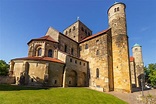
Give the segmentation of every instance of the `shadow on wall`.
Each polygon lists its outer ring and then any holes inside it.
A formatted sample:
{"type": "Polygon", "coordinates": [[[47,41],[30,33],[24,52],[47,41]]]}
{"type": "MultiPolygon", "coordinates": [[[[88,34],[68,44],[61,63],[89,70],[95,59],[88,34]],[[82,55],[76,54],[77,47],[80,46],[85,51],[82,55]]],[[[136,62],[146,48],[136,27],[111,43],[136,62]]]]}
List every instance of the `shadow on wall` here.
{"type": "Polygon", "coordinates": [[[23,74],[21,74],[20,78],[17,78],[16,83],[18,85],[24,85],[33,86],[40,87],[44,87],[48,86],[48,77],[46,76],[44,76],[44,79],[40,79],[39,77],[31,76],[23,74]]]}

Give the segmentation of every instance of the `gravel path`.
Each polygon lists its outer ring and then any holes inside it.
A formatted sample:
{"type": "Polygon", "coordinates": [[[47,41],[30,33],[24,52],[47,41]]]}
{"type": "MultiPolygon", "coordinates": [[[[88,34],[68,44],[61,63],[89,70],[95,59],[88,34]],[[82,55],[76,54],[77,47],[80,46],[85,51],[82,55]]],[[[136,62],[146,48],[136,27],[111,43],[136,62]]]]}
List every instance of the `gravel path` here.
{"type": "MultiPolygon", "coordinates": [[[[145,100],[146,100],[145,98],[143,102],[141,98],[142,96],[142,91],[132,92],[134,93],[129,93],[115,92],[108,92],[106,93],[111,94],[129,103],[130,104],[152,104],[156,104],[156,89],[150,89],[152,90],[147,90],[143,91],[144,96],[146,96],[146,99],[149,94],[152,95],[152,101],[147,101],[150,102],[151,103],[146,103],[148,102],[145,103],[145,100]]],[[[151,99],[150,97],[149,100],[151,99]]]]}

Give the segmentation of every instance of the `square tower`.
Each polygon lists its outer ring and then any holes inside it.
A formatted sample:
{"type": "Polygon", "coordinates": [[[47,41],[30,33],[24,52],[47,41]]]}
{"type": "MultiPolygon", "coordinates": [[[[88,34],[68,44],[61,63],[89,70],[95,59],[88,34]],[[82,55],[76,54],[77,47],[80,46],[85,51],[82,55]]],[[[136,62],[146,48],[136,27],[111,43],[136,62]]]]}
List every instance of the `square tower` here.
{"type": "Polygon", "coordinates": [[[63,31],[63,34],[76,41],[77,42],[79,42],[85,38],[92,35],[92,31],[85,25],[79,20],[77,20],[77,21],[68,27],[63,31]]]}

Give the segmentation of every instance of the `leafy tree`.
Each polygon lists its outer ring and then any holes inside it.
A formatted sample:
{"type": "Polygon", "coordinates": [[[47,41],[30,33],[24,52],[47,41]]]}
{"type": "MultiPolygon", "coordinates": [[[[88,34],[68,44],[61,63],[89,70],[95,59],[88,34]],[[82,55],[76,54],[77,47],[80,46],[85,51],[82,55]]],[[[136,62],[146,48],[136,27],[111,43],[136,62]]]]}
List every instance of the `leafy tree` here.
{"type": "Polygon", "coordinates": [[[147,76],[145,76],[147,80],[146,81],[151,83],[152,86],[156,86],[156,63],[154,64],[149,64],[148,67],[144,67],[144,68],[146,75],[147,76]]]}
{"type": "Polygon", "coordinates": [[[7,75],[9,71],[9,66],[4,60],[0,60],[0,75],[7,75]]]}
{"type": "Polygon", "coordinates": [[[150,83],[151,83],[149,79],[149,75],[150,71],[145,65],[144,69],[145,75],[145,82],[150,83]]]}

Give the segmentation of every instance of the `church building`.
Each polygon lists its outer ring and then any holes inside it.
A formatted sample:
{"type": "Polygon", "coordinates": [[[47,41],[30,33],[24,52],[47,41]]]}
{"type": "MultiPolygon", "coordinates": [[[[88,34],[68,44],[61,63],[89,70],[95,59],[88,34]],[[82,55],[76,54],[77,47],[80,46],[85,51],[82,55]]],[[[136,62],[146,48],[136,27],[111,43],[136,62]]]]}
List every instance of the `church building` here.
{"type": "Polygon", "coordinates": [[[113,91],[132,92],[132,85],[137,87],[140,80],[136,78],[142,73],[142,69],[143,62],[142,58],[141,47],[137,43],[133,48],[133,57],[129,57],[129,44],[127,32],[126,15],[125,10],[127,6],[123,3],[119,2],[112,5],[107,11],[109,27],[105,30],[103,30],[95,34],[92,34],[92,30],[79,20],[74,23],[65,29],[64,29],[62,33],[51,27],[48,30],[44,36],[35,39],[31,39],[28,43],[28,55],[27,57],[12,59],[10,62],[10,75],[15,77],[15,83],[17,84],[33,86],[38,86],[61,87],[89,87],[96,90],[103,91],[113,91]]]}

